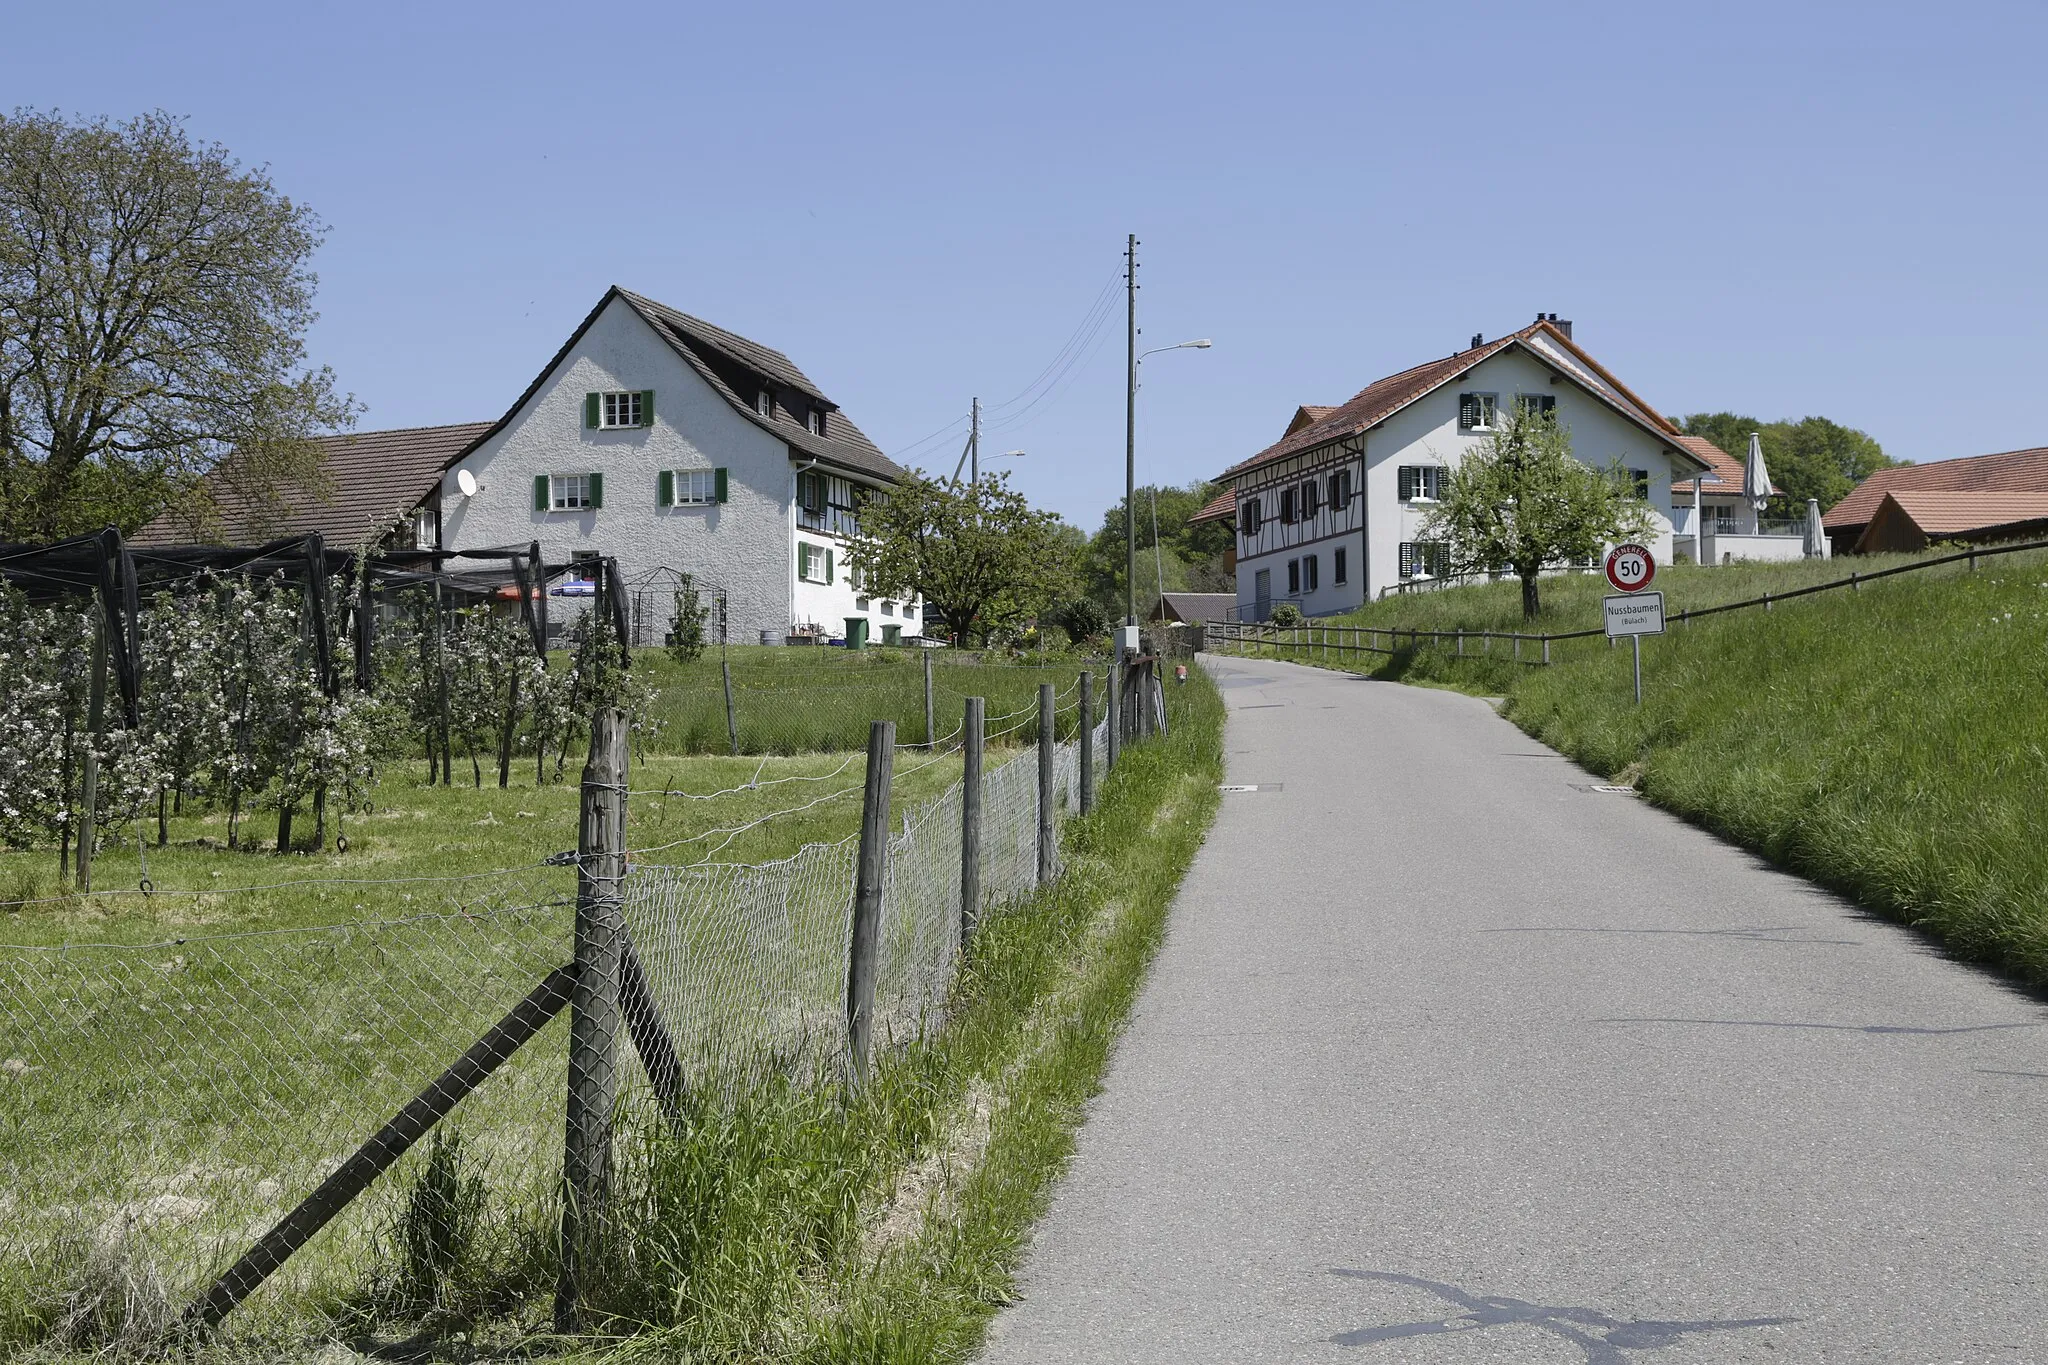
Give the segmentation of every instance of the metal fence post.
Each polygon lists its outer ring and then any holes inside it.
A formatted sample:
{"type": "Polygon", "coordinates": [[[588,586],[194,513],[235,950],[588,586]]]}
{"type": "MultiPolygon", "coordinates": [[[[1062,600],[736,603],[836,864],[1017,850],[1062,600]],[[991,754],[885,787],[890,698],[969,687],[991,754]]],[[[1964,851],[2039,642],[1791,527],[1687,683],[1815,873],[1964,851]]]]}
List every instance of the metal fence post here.
{"type": "Polygon", "coordinates": [[[864,1082],[868,1070],[874,1008],[879,926],[887,867],[888,819],[896,725],[891,720],[871,723],[859,848],[858,874],[853,907],[847,1005],[850,1062],[854,1083],[864,1082]]]}
{"type": "Polygon", "coordinates": [[[1078,681],[1079,734],[1078,739],[1079,783],[1079,812],[1085,816],[1093,809],[1095,792],[1093,766],[1094,744],[1094,716],[1092,690],[1092,672],[1084,667],[1078,681]]]}
{"type": "Polygon", "coordinates": [[[934,724],[934,700],[932,656],[928,649],[922,652],[923,672],[923,689],[925,742],[927,749],[936,750],[936,738],[934,724]]]}
{"type": "Polygon", "coordinates": [[[108,656],[106,611],[97,609],[94,613],[94,631],[91,659],[86,747],[82,762],[76,877],[76,888],[81,891],[91,890],[91,868],[97,833],[97,813],[99,774],[97,747],[103,733],[108,656]]]}
{"type": "Polygon", "coordinates": [[[611,1164],[611,1122],[617,1087],[616,1049],[620,1030],[619,983],[624,934],[620,905],[624,869],[628,729],[622,712],[606,707],[593,717],[590,751],[582,779],[574,944],[576,975],[572,996],[563,1178],[561,1259],[554,1315],[558,1332],[577,1331],[586,1276],[600,1248],[611,1164]]]}
{"type": "Polygon", "coordinates": [[[722,660],[721,665],[725,710],[731,751],[734,756],[738,756],[740,752],[737,734],[732,681],[729,660],[722,660]]]}
{"type": "Polygon", "coordinates": [[[980,697],[966,698],[963,728],[962,830],[960,879],[961,903],[960,941],[963,953],[971,937],[981,906],[981,857],[985,700],[980,697]]]}
{"type": "Polygon", "coordinates": [[[1037,882],[1041,885],[1049,883],[1054,875],[1053,815],[1055,736],[1055,691],[1052,683],[1040,684],[1039,693],[1037,775],[1038,779],[1036,859],[1037,882]]]}

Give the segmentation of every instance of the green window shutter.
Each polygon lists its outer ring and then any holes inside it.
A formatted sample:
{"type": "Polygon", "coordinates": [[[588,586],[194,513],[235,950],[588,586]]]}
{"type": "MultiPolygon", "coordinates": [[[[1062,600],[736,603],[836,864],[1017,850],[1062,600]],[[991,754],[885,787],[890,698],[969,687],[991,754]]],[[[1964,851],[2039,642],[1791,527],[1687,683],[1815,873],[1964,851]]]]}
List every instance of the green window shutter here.
{"type": "Polygon", "coordinates": [[[593,472],[588,475],[589,491],[589,506],[594,509],[603,507],[603,475],[599,472],[593,472]]]}
{"type": "Polygon", "coordinates": [[[715,500],[722,504],[728,502],[728,472],[725,467],[715,468],[715,500]]]}
{"type": "Polygon", "coordinates": [[[824,569],[822,581],[830,585],[834,580],[834,555],[832,550],[827,548],[824,553],[824,569]]]}
{"type": "Polygon", "coordinates": [[[543,474],[534,476],[533,487],[533,510],[540,512],[548,511],[550,506],[550,485],[549,476],[543,474]]]}
{"type": "Polygon", "coordinates": [[[641,392],[641,408],[642,426],[651,428],[654,424],[655,408],[655,393],[651,390],[641,392]]]}
{"type": "Polygon", "coordinates": [[[662,470],[658,475],[657,504],[661,507],[670,507],[674,505],[674,472],[669,470],[662,470]]]}
{"type": "Polygon", "coordinates": [[[586,393],[584,408],[584,424],[587,429],[597,429],[600,424],[600,395],[595,392],[586,393]]]}
{"type": "Polygon", "coordinates": [[[810,547],[800,542],[797,547],[797,573],[799,580],[807,579],[807,553],[810,547]]]}

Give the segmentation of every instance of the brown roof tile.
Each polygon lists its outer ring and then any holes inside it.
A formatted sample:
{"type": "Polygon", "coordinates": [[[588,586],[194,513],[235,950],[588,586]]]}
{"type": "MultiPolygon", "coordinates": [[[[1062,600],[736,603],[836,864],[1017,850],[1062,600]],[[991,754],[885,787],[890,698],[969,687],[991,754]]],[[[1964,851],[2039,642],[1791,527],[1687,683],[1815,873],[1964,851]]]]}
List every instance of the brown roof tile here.
{"type": "Polygon", "coordinates": [[[1893,467],[1875,471],[1824,515],[1824,525],[1831,531],[1847,531],[1867,524],[1888,491],[1971,491],[2004,490],[2027,492],[2048,492],[2048,446],[1993,454],[1893,467]]]}
{"type": "MultiPolygon", "coordinates": [[[[1375,381],[1324,417],[1291,430],[1281,440],[1223,472],[1228,478],[1343,437],[1357,435],[1492,356],[1516,344],[1526,344],[1540,335],[1626,398],[1643,416],[1611,403],[1633,421],[1644,422],[1662,438],[1676,441],[1677,429],[1552,324],[1540,320],[1501,338],[1375,381]]],[[[1685,453],[1702,459],[1688,448],[1685,453]]]]}
{"type": "MultiPolygon", "coordinates": [[[[1681,435],[1675,438],[1679,444],[1708,462],[1711,467],[1710,476],[1705,480],[1707,493],[1740,495],[1747,464],[1722,450],[1707,438],[1689,435],[1681,435]],[[1713,476],[1718,476],[1718,484],[1713,476]]],[[[1694,491],[1694,481],[1673,482],[1674,493],[1694,491]]]]}
{"type": "Polygon", "coordinates": [[[1234,491],[1226,490],[1215,497],[1189,518],[1189,524],[1234,517],[1236,508],[1236,495],[1234,491]]]}
{"type": "Polygon", "coordinates": [[[1953,490],[1891,490],[1884,497],[1894,504],[1928,537],[1959,534],[2048,518],[2048,491],[2030,492],[2003,490],[1971,491],[1953,490]]]}
{"type": "MultiPolygon", "coordinates": [[[[300,495],[276,521],[264,516],[216,475],[209,480],[220,522],[211,532],[225,544],[247,544],[278,536],[319,532],[331,546],[357,545],[381,525],[412,510],[434,491],[445,464],[493,425],[489,421],[438,426],[348,433],[316,438],[329,485],[325,496],[300,495]]],[[[167,513],[148,524],[133,539],[138,544],[187,544],[198,537],[200,529],[178,514],[167,513]]]]}

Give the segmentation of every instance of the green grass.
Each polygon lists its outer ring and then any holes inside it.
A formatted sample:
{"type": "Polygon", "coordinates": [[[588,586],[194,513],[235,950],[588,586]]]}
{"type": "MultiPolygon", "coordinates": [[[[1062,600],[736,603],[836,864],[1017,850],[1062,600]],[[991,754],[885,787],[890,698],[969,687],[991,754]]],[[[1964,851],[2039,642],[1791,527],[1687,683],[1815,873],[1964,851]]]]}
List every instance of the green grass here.
{"type": "MultiPolygon", "coordinates": [[[[731,647],[735,724],[741,752],[786,754],[860,748],[874,719],[895,720],[900,742],[925,742],[923,671],[925,650],[874,648],[857,652],[823,647],[731,647]]],[[[1006,655],[929,650],[933,672],[933,727],[941,740],[959,730],[966,696],[984,696],[989,716],[1029,712],[1041,682],[1070,692],[1078,673],[1092,662],[1079,656],[1052,654],[1006,655]]],[[[714,649],[698,660],[681,665],[658,649],[635,651],[635,669],[659,694],[648,715],[660,726],[650,746],[662,753],[730,753],[719,652],[714,649]]],[[[1092,660],[1099,688],[1102,663],[1092,660]]]]}
{"type": "MultiPolygon", "coordinates": [[[[432,788],[421,765],[387,770],[374,814],[348,821],[349,852],[287,855],[225,849],[223,817],[199,811],[172,821],[170,847],[147,850],[158,895],[61,895],[49,849],[0,857],[14,891],[0,934],[14,944],[162,944],[157,948],[20,953],[0,964],[0,1057],[28,1064],[1,1076],[0,1355],[46,1337],[67,1314],[82,1349],[146,1343],[170,1311],[567,953],[569,870],[529,865],[575,841],[576,785],[432,788]]],[[[930,1328],[965,1342],[980,1323],[1036,1198],[878,1212],[907,1168],[942,1158],[963,1183],[984,1169],[1011,1171],[993,1191],[1043,1191],[1214,801],[1221,705],[1205,682],[1174,694],[1183,727],[1169,742],[1129,752],[1093,817],[1068,826],[1069,878],[983,931],[942,1035],[884,1059],[858,1095],[830,1082],[772,1084],[727,1104],[700,1090],[686,1141],[648,1133],[620,1149],[634,1220],[600,1297],[614,1334],[645,1324],[655,1339],[731,1358],[836,1358],[828,1348],[884,1294],[939,1295],[930,1328]],[[979,1256],[927,1284],[907,1247],[972,1234],[979,1256]],[[983,1097],[1000,1101],[985,1137],[965,1140],[983,1097]]],[[[560,1019],[456,1112],[449,1142],[421,1146],[243,1309],[223,1350],[283,1351],[317,1321],[347,1332],[526,1339],[546,1327],[565,1043],[560,1019]]],[[[654,758],[633,764],[629,840],[646,860],[761,862],[854,831],[862,773],[858,754],[784,758],[654,758]],[[722,842],[697,837],[828,796],[832,798],[722,842]],[[698,802],[662,793],[720,791],[758,780],[761,786],[698,802]]],[[[893,820],[958,779],[958,757],[899,751],[893,820]]],[[[102,853],[96,884],[118,888],[139,874],[134,847],[102,853]]]]}
{"type": "MultiPolygon", "coordinates": [[[[1649,798],[1881,913],[1933,935],[1959,957],[1999,967],[2034,985],[2048,984],[2048,840],[2041,825],[2048,792],[2048,553],[2028,552],[1906,575],[1774,606],[1705,618],[1643,641],[1644,705],[1632,705],[1629,649],[1597,639],[1556,645],[1554,668],[1527,667],[1430,646],[1370,660],[1375,675],[1506,697],[1506,714],[1524,729],[1599,773],[1631,781],[1649,798]]],[[[1670,613],[1908,561],[1901,556],[1791,565],[1663,571],[1670,613]]],[[[1459,589],[1374,604],[1355,619],[1378,628],[1513,628],[1514,585],[1459,589]]],[[[1602,585],[1546,581],[1546,629],[1573,629],[1594,620],[1602,585]]]]}
{"type": "Polygon", "coordinates": [[[1043,1209],[1160,937],[1171,900],[1213,816],[1221,773],[1222,702],[1201,674],[1173,695],[1173,733],[1165,741],[1127,751],[1094,813],[1066,828],[1067,873],[1058,884],[984,926],[959,980],[948,1026],[929,1041],[885,1058],[865,1089],[780,1084],[729,1106],[702,1104],[682,1140],[651,1133],[634,1157],[633,1187],[644,1192],[604,1303],[622,1340],[596,1355],[607,1362],[684,1359],[708,1362],[925,1362],[969,1359],[995,1309],[1007,1300],[1029,1226],[1043,1209]]]}

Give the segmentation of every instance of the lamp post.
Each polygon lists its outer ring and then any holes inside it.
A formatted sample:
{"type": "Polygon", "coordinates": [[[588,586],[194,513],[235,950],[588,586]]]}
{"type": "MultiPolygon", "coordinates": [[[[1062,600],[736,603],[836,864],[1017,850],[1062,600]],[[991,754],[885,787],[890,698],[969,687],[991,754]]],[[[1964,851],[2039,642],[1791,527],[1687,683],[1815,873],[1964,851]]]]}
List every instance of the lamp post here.
{"type": "MultiPolygon", "coordinates": [[[[1138,353],[1135,348],[1135,282],[1131,285],[1128,333],[1126,504],[1126,625],[1136,625],[1135,602],[1135,405],[1138,388],[1138,367],[1146,357],[1168,351],[1183,349],[1208,349],[1213,345],[1209,338],[1195,339],[1138,353]]],[[[1134,236],[1131,240],[1133,273],[1135,266],[1134,252],[1136,243],[1134,236]]]]}

